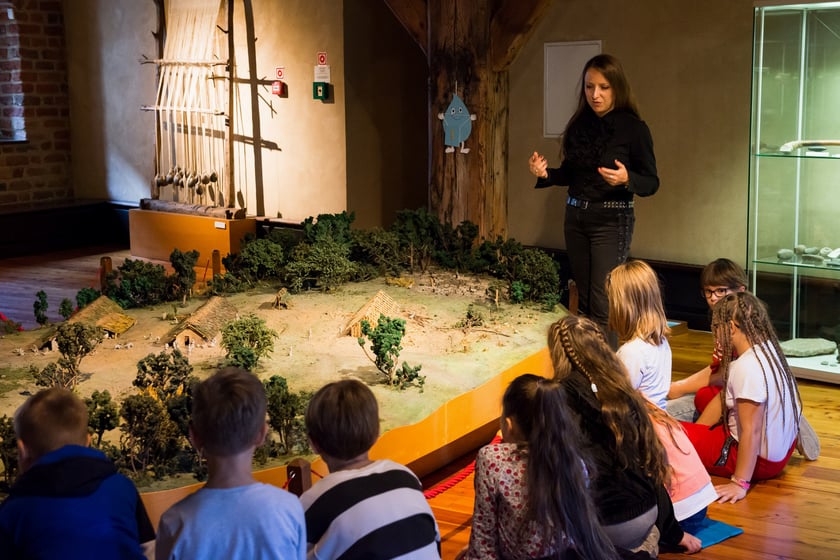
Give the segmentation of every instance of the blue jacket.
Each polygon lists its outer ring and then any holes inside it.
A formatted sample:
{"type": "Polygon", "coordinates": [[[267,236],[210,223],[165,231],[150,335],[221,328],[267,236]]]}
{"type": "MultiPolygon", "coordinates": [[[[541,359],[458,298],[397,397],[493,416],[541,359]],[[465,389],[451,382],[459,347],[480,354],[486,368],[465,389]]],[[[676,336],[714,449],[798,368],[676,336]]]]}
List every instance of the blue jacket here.
{"type": "Polygon", "coordinates": [[[1,558],[52,559],[144,559],[140,544],[155,539],[155,533],[136,488],[128,478],[118,473],[113,463],[97,450],[74,445],[68,445],[42,456],[12,486],[8,497],[0,506],[0,554],[1,558]]]}

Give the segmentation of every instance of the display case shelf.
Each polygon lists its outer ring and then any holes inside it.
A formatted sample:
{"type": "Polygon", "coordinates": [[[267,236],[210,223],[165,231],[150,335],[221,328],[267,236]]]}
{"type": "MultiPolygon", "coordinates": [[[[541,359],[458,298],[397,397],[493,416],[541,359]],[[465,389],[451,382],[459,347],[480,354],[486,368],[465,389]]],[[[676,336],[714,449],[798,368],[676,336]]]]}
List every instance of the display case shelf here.
{"type": "MultiPolygon", "coordinates": [[[[748,261],[752,292],[767,303],[774,326],[782,340],[796,338],[840,338],[840,258],[811,263],[797,254],[787,260],[778,258],[780,248],[799,253],[802,247],[840,249],[840,111],[836,102],[840,97],[840,1],[781,4],[773,2],[758,2],[755,11],[751,135],[748,261]]],[[[835,355],[788,359],[797,376],[840,384],[840,366],[835,355]]]]}

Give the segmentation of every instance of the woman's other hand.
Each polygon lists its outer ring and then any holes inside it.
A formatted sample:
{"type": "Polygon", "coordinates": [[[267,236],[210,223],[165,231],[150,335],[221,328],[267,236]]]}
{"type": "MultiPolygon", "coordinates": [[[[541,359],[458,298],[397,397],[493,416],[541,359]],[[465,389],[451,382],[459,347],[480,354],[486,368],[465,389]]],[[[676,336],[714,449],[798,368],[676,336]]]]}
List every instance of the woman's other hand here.
{"type": "Polygon", "coordinates": [[[614,160],[617,169],[612,169],[604,167],[598,167],[598,172],[608,184],[614,187],[624,187],[629,181],[629,176],[626,167],[618,160],[614,160]]]}
{"type": "Polygon", "coordinates": [[[529,159],[529,169],[532,174],[539,178],[545,179],[548,178],[547,166],[547,162],[546,158],[535,151],[529,159]]]}

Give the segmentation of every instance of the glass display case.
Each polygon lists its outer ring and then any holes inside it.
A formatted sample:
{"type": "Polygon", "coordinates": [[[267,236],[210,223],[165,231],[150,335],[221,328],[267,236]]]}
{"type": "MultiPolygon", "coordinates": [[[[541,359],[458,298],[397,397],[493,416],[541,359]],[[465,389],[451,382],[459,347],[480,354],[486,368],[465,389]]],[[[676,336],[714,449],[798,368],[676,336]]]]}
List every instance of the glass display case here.
{"type": "Polygon", "coordinates": [[[748,263],[752,291],[767,303],[780,340],[803,339],[824,339],[835,344],[823,343],[818,355],[788,358],[796,376],[840,384],[840,364],[836,347],[840,337],[840,1],[781,5],[777,2],[756,3],[754,29],[748,263]]]}

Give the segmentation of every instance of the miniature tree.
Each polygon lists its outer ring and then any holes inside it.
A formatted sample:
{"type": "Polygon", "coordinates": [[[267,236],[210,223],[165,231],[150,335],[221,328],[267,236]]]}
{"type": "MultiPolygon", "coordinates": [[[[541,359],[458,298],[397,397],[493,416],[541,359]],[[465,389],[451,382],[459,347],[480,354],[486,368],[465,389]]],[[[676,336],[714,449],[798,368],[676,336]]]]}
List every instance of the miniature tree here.
{"type": "Polygon", "coordinates": [[[197,460],[197,454],[190,448],[187,440],[192,388],[198,379],[192,375],[192,367],[186,357],[177,350],[170,353],[164,351],[157,355],[151,353],[138,362],[138,371],[133,384],[142,390],[142,394],[129,396],[123,403],[119,414],[126,420],[122,426],[121,450],[130,470],[137,479],[151,473],[158,479],[174,471],[181,457],[193,465],[197,460]]]}
{"type": "Polygon", "coordinates": [[[170,262],[175,273],[169,277],[169,294],[171,299],[175,299],[188,298],[196,281],[195,267],[199,254],[197,250],[183,252],[175,248],[170,255],[170,262]]]}
{"type": "Polygon", "coordinates": [[[42,326],[46,325],[48,321],[46,311],[48,308],[47,295],[42,289],[36,293],[36,300],[33,305],[34,315],[37,323],[42,326]]]}
{"type": "Polygon", "coordinates": [[[77,308],[81,309],[85,307],[100,297],[101,293],[100,291],[90,287],[85,287],[77,292],[76,297],[77,308]]]}
{"type": "Polygon", "coordinates": [[[441,224],[437,217],[428,212],[424,207],[415,211],[409,210],[399,211],[395,222],[390,229],[399,236],[401,248],[406,252],[409,268],[413,272],[418,265],[421,271],[425,271],[431,263],[435,248],[436,241],[440,236],[441,224]]]}
{"type": "Polygon", "coordinates": [[[255,239],[248,241],[242,248],[237,263],[237,273],[249,281],[253,282],[271,278],[277,278],[281,272],[285,257],[282,246],[268,239],[255,239]]]}
{"type": "Polygon", "coordinates": [[[286,379],[278,375],[274,375],[263,382],[266,390],[267,406],[270,427],[277,433],[281,453],[288,454],[296,450],[304,451],[308,449],[308,445],[303,416],[311,396],[308,392],[292,393],[289,389],[286,379]]]}
{"type": "Polygon", "coordinates": [[[163,404],[154,397],[147,394],[134,394],[124,400],[120,409],[120,415],[125,421],[121,427],[123,433],[120,444],[125,464],[135,479],[140,481],[150,474],[159,479],[175,471],[176,458],[182,447],[178,428],[170,418],[163,404]]]}
{"type": "Polygon", "coordinates": [[[59,314],[67,321],[73,313],[73,302],[68,298],[63,298],[60,303],[59,310],[59,314]]]}
{"type": "Polygon", "coordinates": [[[357,271],[357,267],[349,258],[349,248],[330,238],[326,237],[313,244],[301,243],[295,248],[285,268],[285,279],[291,292],[296,293],[308,288],[318,288],[329,291],[352,279],[357,271]]]}
{"type": "Polygon", "coordinates": [[[165,301],[168,282],[164,266],[138,260],[126,259],[122,265],[116,271],[112,271],[106,280],[105,294],[124,308],[131,308],[155,305],[165,301]]]}
{"type": "Polygon", "coordinates": [[[413,384],[417,385],[422,391],[425,380],[425,376],[418,375],[422,365],[412,367],[403,362],[398,369],[397,360],[402,349],[401,341],[405,334],[405,320],[397,318],[392,318],[380,315],[376,328],[372,327],[369,321],[363,319],[361,323],[362,335],[358,339],[358,343],[364,350],[366,355],[387,378],[389,385],[402,390],[413,384]],[[373,358],[365,347],[366,339],[370,339],[373,358]]]}
{"type": "Polygon", "coordinates": [[[350,257],[354,262],[372,266],[380,274],[398,276],[402,269],[399,237],[396,233],[378,228],[367,230],[352,230],[353,244],[350,257]]]}
{"type": "Polygon", "coordinates": [[[61,356],[57,362],[50,363],[42,371],[33,370],[36,385],[48,387],[56,386],[73,390],[80,376],[80,364],[83,358],[92,352],[102,339],[101,331],[96,327],[88,326],[81,323],[63,323],[58,326],[55,339],[61,356]]]}
{"type": "Polygon", "coordinates": [[[89,417],[88,424],[90,430],[96,437],[94,446],[98,448],[102,443],[102,438],[105,432],[119,427],[119,411],[116,405],[112,400],[110,393],[106,390],[100,392],[97,390],[92,393],[91,397],[84,399],[88,412],[89,417]]]}
{"type": "Polygon", "coordinates": [[[304,239],[307,244],[317,244],[327,239],[329,239],[349,249],[352,242],[351,225],[355,218],[355,213],[344,211],[338,214],[319,214],[317,218],[309,217],[302,222],[304,239]]]}
{"type": "Polygon", "coordinates": [[[4,467],[4,482],[7,489],[15,479],[17,474],[19,457],[17,447],[17,442],[14,430],[13,421],[14,419],[4,414],[0,419],[0,460],[4,467]]]}
{"type": "Polygon", "coordinates": [[[222,345],[227,351],[227,358],[231,365],[236,365],[252,371],[260,358],[270,355],[274,347],[274,341],[279,335],[267,326],[264,320],[253,313],[226,324],[222,331],[222,345]],[[237,362],[247,355],[250,363],[250,353],[246,350],[251,350],[255,359],[252,364],[248,363],[251,367],[247,368],[245,363],[237,362]]]}

